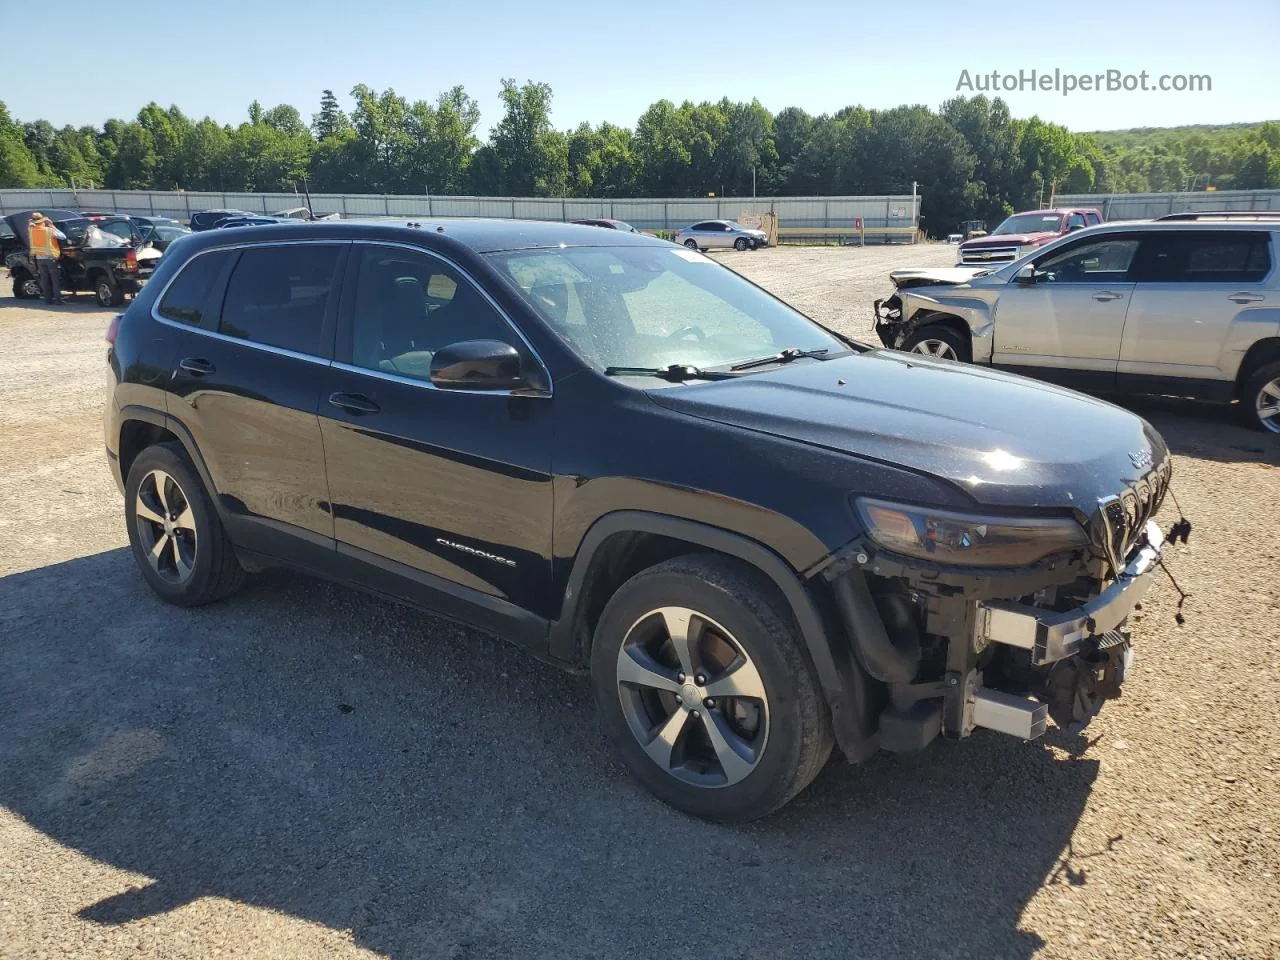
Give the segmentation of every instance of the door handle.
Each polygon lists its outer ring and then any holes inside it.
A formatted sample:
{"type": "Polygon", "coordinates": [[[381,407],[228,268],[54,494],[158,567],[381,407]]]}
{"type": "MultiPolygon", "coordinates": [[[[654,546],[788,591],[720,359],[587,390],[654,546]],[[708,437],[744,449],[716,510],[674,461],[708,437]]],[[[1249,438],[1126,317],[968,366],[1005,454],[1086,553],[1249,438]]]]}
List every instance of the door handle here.
{"type": "Polygon", "coordinates": [[[1241,292],[1228,295],[1229,300],[1238,304],[1257,302],[1265,301],[1265,295],[1254,293],[1241,292]]]}
{"type": "Polygon", "coordinates": [[[1111,301],[1123,298],[1124,294],[1108,291],[1099,291],[1093,295],[1093,299],[1100,302],[1104,302],[1111,301]]]}
{"type": "Polygon", "coordinates": [[[181,360],[178,367],[194,376],[202,376],[216,372],[216,367],[208,361],[201,358],[192,358],[188,357],[181,360]]]}
{"type": "Polygon", "coordinates": [[[352,414],[372,414],[380,411],[380,406],[363,395],[338,392],[334,392],[328,399],[330,404],[352,414]]]}

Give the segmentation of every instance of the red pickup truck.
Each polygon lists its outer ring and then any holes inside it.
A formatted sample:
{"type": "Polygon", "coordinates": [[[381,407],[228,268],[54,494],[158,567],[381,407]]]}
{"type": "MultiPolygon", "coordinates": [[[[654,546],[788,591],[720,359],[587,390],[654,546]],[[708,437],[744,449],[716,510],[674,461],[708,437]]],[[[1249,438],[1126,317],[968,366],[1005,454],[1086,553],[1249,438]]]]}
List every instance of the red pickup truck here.
{"type": "Polygon", "coordinates": [[[1098,210],[1091,208],[1057,208],[1016,213],[1010,216],[988,235],[966,241],[959,246],[960,265],[982,265],[1007,263],[1066,233],[1102,223],[1102,216],[1098,210]]]}

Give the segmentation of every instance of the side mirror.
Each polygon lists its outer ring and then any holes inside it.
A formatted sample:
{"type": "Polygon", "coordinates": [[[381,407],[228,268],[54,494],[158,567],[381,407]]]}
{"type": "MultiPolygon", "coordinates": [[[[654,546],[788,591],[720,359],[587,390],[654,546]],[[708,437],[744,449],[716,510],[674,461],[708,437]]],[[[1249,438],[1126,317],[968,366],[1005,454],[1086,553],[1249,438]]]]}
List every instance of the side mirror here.
{"type": "Polygon", "coordinates": [[[1029,264],[1019,269],[1014,277],[1014,281],[1020,284],[1029,285],[1034,285],[1038,282],[1041,274],[1033,265],[1029,264]]]}
{"type": "Polygon", "coordinates": [[[429,372],[430,380],[435,386],[444,388],[483,391],[512,390],[527,385],[521,371],[521,356],[515,348],[503,342],[491,340],[473,340],[454,343],[441,348],[432,357],[429,372]]]}

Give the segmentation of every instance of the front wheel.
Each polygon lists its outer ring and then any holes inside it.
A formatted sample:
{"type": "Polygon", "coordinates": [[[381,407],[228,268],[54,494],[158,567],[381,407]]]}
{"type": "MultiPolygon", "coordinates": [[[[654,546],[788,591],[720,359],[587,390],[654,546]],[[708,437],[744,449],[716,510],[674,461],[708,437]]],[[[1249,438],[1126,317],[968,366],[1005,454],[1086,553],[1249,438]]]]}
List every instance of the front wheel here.
{"type": "Polygon", "coordinates": [[[13,274],[13,296],[18,299],[38,299],[41,295],[39,281],[24,270],[19,270],[13,274]]]}
{"type": "Polygon", "coordinates": [[[658,798],[692,815],[715,821],[742,822],[761,817],[785,804],[808,785],[829,757],[833,741],[830,720],[815,670],[784,602],[771,581],[742,562],[710,553],[670,559],[631,578],[610,599],[597,625],[591,659],[593,689],[606,731],[633,775],[658,798]]]}
{"type": "Polygon", "coordinates": [[[942,359],[968,362],[971,358],[971,348],[969,342],[960,332],[949,326],[938,324],[929,324],[912,332],[903,343],[900,349],[910,352],[942,359]]]}
{"type": "Polygon", "coordinates": [[[1249,423],[1256,428],[1274,433],[1280,433],[1280,362],[1273,362],[1262,366],[1247,379],[1242,397],[1242,407],[1249,423]]]}
{"type": "Polygon", "coordinates": [[[734,243],[734,248],[741,252],[745,252],[751,245],[750,241],[744,237],[738,237],[734,243]]]}
{"type": "Polygon", "coordinates": [[[203,605],[229,595],[241,585],[245,575],[213,505],[200,480],[181,449],[171,444],[156,444],[140,453],[130,468],[125,486],[125,509],[127,532],[135,559],[147,583],[162,599],[180,606],[203,605]]]}

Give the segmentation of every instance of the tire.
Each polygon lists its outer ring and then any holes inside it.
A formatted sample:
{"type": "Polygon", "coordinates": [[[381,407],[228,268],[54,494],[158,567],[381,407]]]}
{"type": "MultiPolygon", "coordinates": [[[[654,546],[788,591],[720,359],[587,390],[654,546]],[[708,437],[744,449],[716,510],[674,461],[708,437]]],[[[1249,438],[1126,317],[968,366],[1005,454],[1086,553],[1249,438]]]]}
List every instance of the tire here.
{"type": "Polygon", "coordinates": [[[752,244],[746,237],[738,237],[734,243],[734,248],[741,252],[745,252],[752,244]]]}
{"type": "Polygon", "coordinates": [[[691,249],[697,250],[698,246],[697,241],[693,239],[688,239],[684,242],[684,246],[691,249]]]}
{"type": "Polygon", "coordinates": [[[41,296],[38,280],[23,270],[19,270],[13,274],[13,294],[16,299],[37,299],[41,296]]]}
{"type": "Polygon", "coordinates": [[[907,338],[899,349],[936,358],[969,362],[971,358],[971,346],[967,339],[958,331],[951,327],[943,324],[929,324],[913,331],[907,338]]]}
{"type": "Polygon", "coordinates": [[[244,572],[204,486],[181,448],[175,443],[151,445],[139,454],[130,468],[125,487],[125,511],[127,532],[134,557],[150,587],[165,601],[181,606],[199,606],[227,597],[242,585],[244,572]],[[164,483],[165,497],[159,498],[156,492],[159,481],[164,483]],[[168,522],[158,522],[147,515],[148,510],[151,517],[168,517],[168,522]]]}
{"type": "Polygon", "coordinates": [[[100,307],[108,307],[121,305],[124,301],[124,295],[115,280],[108,274],[100,273],[93,279],[95,299],[100,307]]]}
{"type": "Polygon", "coordinates": [[[1241,397],[1241,410],[1250,426],[1256,429],[1274,433],[1280,433],[1280,361],[1262,365],[1247,378],[1241,397]]]}
{"type": "Polygon", "coordinates": [[[745,822],[764,816],[784,805],[810,783],[830,756],[833,740],[830,719],[816,673],[786,604],[771,581],[743,562],[714,554],[696,554],[670,560],[634,575],[609,599],[596,628],[591,659],[592,685],[605,729],[631,773],[657,798],[691,815],[719,822],[745,822]],[[670,638],[682,630],[697,637],[680,656],[670,638]],[[760,691],[762,697],[728,694],[729,689],[760,691]]]}

